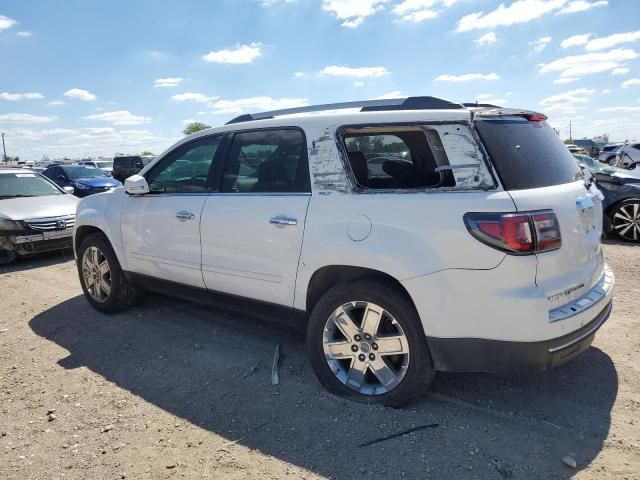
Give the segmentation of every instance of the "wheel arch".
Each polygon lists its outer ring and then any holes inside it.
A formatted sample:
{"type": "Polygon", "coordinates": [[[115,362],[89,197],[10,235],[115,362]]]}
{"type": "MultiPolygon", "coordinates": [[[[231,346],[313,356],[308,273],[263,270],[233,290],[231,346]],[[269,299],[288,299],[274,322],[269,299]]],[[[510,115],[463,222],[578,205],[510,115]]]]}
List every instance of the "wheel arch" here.
{"type": "Polygon", "coordinates": [[[321,296],[334,286],[343,283],[356,280],[371,280],[383,282],[391,286],[405,296],[411,303],[416,308],[415,304],[411,296],[399,280],[392,276],[379,270],[364,267],[348,265],[328,265],[317,269],[311,276],[307,286],[305,306],[309,314],[321,296]]]}

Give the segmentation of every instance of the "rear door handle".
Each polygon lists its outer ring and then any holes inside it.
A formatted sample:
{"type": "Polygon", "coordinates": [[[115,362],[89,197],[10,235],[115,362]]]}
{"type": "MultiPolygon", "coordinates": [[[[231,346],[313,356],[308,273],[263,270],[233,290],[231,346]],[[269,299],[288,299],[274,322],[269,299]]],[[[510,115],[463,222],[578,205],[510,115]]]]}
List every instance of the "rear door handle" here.
{"type": "Polygon", "coordinates": [[[275,216],[277,217],[273,217],[268,221],[272,224],[279,225],[297,225],[297,219],[291,217],[283,216],[275,216]]]}
{"type": "Polygon", "coordinates": [[[193,220],[196,216],[191,212],[184,210],[180,211],[176,213],[176,218],[183,222],[187,220],[193,220]]]}

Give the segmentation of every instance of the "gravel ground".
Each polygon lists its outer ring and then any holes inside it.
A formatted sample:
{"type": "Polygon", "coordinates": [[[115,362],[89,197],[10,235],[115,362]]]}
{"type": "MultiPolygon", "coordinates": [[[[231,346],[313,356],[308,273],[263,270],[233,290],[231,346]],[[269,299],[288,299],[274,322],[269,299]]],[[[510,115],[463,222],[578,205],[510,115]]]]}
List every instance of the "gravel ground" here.
{"type": "Polygon", "coordinates": [[[597,336],[592,348],[577,359],[553,371],[535,375],[439,374],[427,396],[403,411],[351,403],[325,393],[312,375],[299,334],[288,333],[286,328],[151,294],[129,312],[108,317],[92,310],[82,296],[70,253],[45,256],[0,269],[0,479],[245,478],[389,478],[523,479],[527,478],[640,479],[640,276],[640,246],[611,243],[605,246],[608,260],[618,277],[613,315],[597,336]],[[276,343],[282,345],[281,385],[270,385],[271,364],[276,343]],[[361,444],[425,424],[431,426],[365,447],[361,444]],[[562,462],[570,454],[578,464],[574,470],[562,462]]]}

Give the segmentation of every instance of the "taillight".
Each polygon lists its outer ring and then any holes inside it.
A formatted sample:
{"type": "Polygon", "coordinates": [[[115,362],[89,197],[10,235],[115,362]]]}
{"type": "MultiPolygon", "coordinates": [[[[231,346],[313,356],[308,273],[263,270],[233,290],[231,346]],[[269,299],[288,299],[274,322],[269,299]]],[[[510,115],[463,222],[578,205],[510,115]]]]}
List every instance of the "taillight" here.
{"type": "Polygon", "coordinates": [[[511,254],[524,255],[543,252],[558,249],[561,245],[561,235],[558,221],[554,212],[550,210],[532,212],[516,213],[465,213],[464,218],[465,224],[470,233],[478,240],[492,247],[511,254]]]}

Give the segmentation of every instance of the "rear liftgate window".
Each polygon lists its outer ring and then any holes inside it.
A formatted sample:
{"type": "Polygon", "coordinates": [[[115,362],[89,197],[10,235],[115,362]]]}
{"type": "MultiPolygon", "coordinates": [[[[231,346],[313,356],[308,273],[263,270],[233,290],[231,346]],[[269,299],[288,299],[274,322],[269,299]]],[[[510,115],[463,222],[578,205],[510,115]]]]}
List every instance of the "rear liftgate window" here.
{"type": "Polygon", "coordinates": [[[475,125],[503,184],[505,190],[517,190],[553,186],[572,182],[581,178],[582,174],[576,161],[556,134],[546,122],[531,121],[522,117],[477,119],[475,125]]]}
{"type": "Polygon", "coordinates": [[[460,189],[489,188],[493,187],[493,182],[481,159],[477,146],[469,129],[463,125],[445,125],[447,126],[376,127],[348,128],[343,131],[342,136],[352,173],[358,185],[367,189],[384,190],[460,189]]]}

